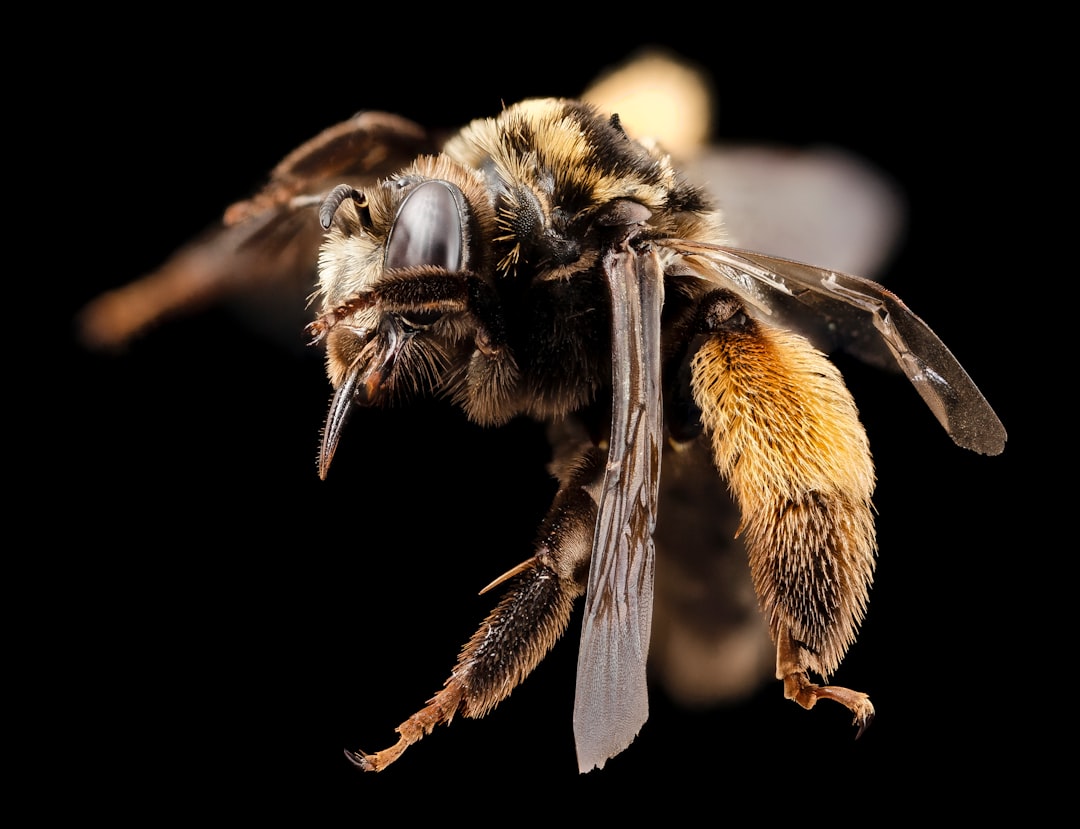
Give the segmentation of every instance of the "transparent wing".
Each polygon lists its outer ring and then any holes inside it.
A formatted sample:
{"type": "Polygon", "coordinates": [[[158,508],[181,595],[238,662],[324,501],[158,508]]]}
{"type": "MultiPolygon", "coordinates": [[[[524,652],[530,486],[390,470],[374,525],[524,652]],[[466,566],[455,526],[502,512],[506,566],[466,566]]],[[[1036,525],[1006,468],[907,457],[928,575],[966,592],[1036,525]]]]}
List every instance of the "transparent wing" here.
{"type": "Polygon", "coordinates": [[[714,142],[712,132],[721,119],[711,76],[698,65],[666,50],[646,47],[601,74],[581,96],[607,113],[615,113],[630,136],[656,143],[673,157],[687,181],[704,188],[723,213],[727,233],[726,244],[752,250],[764,250],[793,260],[819,263],[844,272],[874,277],[892,254],[902,231],[906,206],[899,186],[868,160],[840,148],[825,146],[802,147],[714,142]]]}
{"type": "Polygon", "coordinates": [[[651,628],[655,549],[652,535],[655,527],[662,440],[660,385],[660,311],[663,301],[663,275],[655,253],[638,255],[627,247],[609,254],[604,263],[611,291],[612,324],[613,408],[607,466],[600,494],[579,653],[574,716],[574,728],[580,772],[601,767],[633,741],[648,716],[646,665],[651,628]]]}
{"type": "Polygon", "coordinates": [[[716,245],[668,239],[656,243],[682,253],[699,274],[733,290],[747,302],[785,326],[799,328],[799,322],[809,316],[819,321],[851,351],[873,361],[884,352],[900,367],[953,440],[962,447],[993,456],[1003,451],[1007,435],[1001,422],[973,381],[937,335],[896,296],[871,280],[778,257],[716,245]]]}
{"type": "Polygon", "coordinates": [[[828,146],[801,148],[762,145],[717,144],[704,149],[682,164],[687,180],[702,185],[722,210],[727,236],[724,243],[743,249],[767,251],[774,255],[798,261],[817,263],[840,271],[874,278],[882,271],[895,250],[903,229],[906,207],[900,188],[883,172],[849,152],[828,146]]]}

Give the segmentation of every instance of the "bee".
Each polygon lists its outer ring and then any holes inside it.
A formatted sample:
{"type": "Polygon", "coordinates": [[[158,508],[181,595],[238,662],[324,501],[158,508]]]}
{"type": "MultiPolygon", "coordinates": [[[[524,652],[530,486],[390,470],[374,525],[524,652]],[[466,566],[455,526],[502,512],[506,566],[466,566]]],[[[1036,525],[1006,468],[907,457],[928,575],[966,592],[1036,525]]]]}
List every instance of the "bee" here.
{"type": "MultiPolygon", "coordinates": [[[[992,456],[1004,450],[1006,430],[972,380],[932,330],[893,294],[867,278],[733,245],[720,207],[676,166],[662,145],[632,135],[618,115],[579,99],[524,100],[440,140],[397,117],[368,112],[326,131],[285,158],[262,193],[229,209],[222,229],[180,253],[147,291],[194,271],[212,274],[199,284],[218,291],[245,272],[292,271],[318,246],[310,340],[322,348],[333,393],[318,455],[318,475],[326,479],[347,423],[358,408],[404,404],[428,395],[448,399],[478,425],[497,427],[524,416],[547,424],[558,488],[528,557],[483,588],[503,595],[464,646],[442,689],[397,728],[398,741],[380,752],[345,751],[364,771],[384,771],[408,748],[457,715],[481,718],[509,696],[566,633],[576,602],[583,600],[573,723],[579,771],[596,770],[631,744],[646,721],[659,536],[667,547],[681,544],[679,532],[658,533],[658,520],[679,488],[679,470],[707,468],[738,510],[737,529],[784,695],[807,710],[826,699],[848,708],[860,735],[875,716],[868,694],[827,683],[855,640],[867,606],[877,549],[872,503],[876,472],[855,402],[821,344],[840,342],[868,360],[897,364],[958,446],[992,456]]],[[[160,313],[133,301],[139,282],[93,308],[86,331],[100,343],[124,338],[160,313]]]]}

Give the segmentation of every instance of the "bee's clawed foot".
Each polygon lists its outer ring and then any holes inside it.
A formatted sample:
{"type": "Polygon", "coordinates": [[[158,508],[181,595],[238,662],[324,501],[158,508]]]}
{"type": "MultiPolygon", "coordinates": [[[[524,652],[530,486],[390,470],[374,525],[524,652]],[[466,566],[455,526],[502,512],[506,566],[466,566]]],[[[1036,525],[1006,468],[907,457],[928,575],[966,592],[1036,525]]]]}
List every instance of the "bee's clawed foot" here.
{"type": "Polygon", "coordinates": [[[346,758],[354,765],[364,771],[377,771],[376,767],[372,762],[370,756],[361,751],[352,751],[345,748],[344,753],[346,758]]]}
{"type": "Polygon", "coordinates": [[[838,686],[820,686],[809,682],[805,672],[797,672],[784,677],[785,697],[792,700],[804,708],[811,709],[819,699],[827,699],[840,703],[849,709],[854,715],[853,724],[858,727],[856,739],[860,738],[871,724],[875,716],[875,709],[867,694],[838,686]]]}
{"type": "Polygon", "coordinates": [[[867,704],[870,709],[868,713],[862,714],[856,713],[854,724],[858,726],[858,730],[854,739],[858,740],[862,736],[872,723],[874,719],[875,713],[872,706],[867,698],[867,704]]]}

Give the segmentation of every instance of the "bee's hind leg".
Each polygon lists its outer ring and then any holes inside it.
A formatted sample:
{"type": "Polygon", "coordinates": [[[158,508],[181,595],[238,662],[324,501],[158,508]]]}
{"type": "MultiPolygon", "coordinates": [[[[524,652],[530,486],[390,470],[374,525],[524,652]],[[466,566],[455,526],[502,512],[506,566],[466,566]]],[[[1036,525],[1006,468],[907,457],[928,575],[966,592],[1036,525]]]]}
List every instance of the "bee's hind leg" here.
{"type": "Polygon", "coordinates": [[[848,707],[862,733],[875,712],[867,695],[839,687],[811,683],[809,671],[825,678],[839,667],[863,620],[874,569],[876,542],[872,503],[875,475],[868,441],[855,404],[837,367],[804,336],[760,321],[747,312],[738,296],[717,290],[701,299],[698,314],[703,339],[691,360],[691,390],[706,432],[711,436],[715,466],[728,483],[741,512],[740,536],[744,539],[756,591],[777,650],[776,677],[784,682],[785,696],[808,709],[820,699],[831,699],[848,707]]]}

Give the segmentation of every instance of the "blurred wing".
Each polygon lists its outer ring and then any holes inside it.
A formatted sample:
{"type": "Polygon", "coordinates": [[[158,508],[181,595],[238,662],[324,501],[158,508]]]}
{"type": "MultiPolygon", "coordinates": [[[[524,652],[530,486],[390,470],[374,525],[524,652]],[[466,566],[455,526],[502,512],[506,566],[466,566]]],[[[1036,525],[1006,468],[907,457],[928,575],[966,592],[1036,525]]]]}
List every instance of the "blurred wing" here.
{"type": "Polygon", "coordinates": [[[936,334],[897,297],[873,281],[830,270],[755,252],[682,240],[661,240],[656,243],[682,253],[699,274],[725,286],[782,325],[798,329],[798,322],[809,314],[826,324],[842,342],[854,344],[853,352],[872,356],[885,347],[956,444],[983,454],[995,455],[1003,451],[1007,432],[973,381],[936,334]]]}
{"type": "Polygon", "coordinates": [[[720,145],[709,148],[683,164],[687,179],[704,187],[723,212],[728,245],[750,250],[762,250],[786,259],[817,263],[842,272],[874,277],[882,271],[901,238],[906,208],[900,190],[887,176],[862,159],[840,149],[825,147],[802,149],[760,145],[720,145]]]}
{"type": "Polygon", "coordinates": [[[163,318],[232,297],[243,296],[259,303],[261,313],[272,312],[270,326],[278,324],[299,343],[308,295],[315,286],[318,250],[323,236],[317,213],[326,192],[344,182],[361,187],[391,173],[432,147],[426,132],[409,120],[383,113],[363,113],[327,129],[289,154],[273,171],[266,186],[252,198],[232,205],[218,223],[177,251],[153,273],[98,297],[83,309],[79,317],[80,335],[85,344],[99,348],[117,348],[163,318]]]}
{"type": "Polygon", "coordinates": [[[888,177],[866,160],[832,146],[801,148],[761,145],[711,144],[711,133],[719,118],[712,80],[700,66],[666,50],[648,46],[601,74],[581,96],[605,112],[617,114],[624,129],[635,138],[656,142],[663,151],[672,155],[688,182],[704,188],[724,213],[728,244],[751,250],[764,250],[792,260],[819,263],[842,272],[876,276],[895,248],[902,231],[905,207],[901,191],[888,177]]]}
{"type": "Polygon", "coordinates": [[[604,267],[611,293],[612,321],[613,408],[607,466],[600,495],[579,651],[574,718],[574,728],[580,772],[599,768],[631,743],[648,717],[646,667],[651,626],[655,550],[652,536],[655,526],[662,434],[660,386],[660,311],[663,301],[663,276],[655,251],[640,255],[627,247],[607,254],[604,267]]]}

